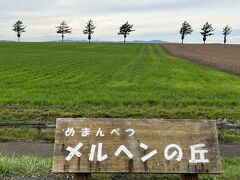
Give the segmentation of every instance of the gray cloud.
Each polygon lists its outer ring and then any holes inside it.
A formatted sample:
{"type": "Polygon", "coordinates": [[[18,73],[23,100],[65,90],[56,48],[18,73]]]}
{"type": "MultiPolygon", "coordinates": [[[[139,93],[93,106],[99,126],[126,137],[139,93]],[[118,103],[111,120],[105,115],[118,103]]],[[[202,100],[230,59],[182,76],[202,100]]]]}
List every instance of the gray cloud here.
{"type": "MultiPolygon", "coordinates": [[[[15,39],[15,34],[11,31],[11,27],[14,22],[19,19],[23,20],[27,27],[27,31],[24,35],[23,39],[31,41],[37,40],[40,41],[48,38],[52,39],[58,37],[55,32],[55,26],[63,20],[66,20],[73,29],[73,33],[68,38],[77,38],[81,39],[85,38],[81,32],[87,20],[92,19],[97,26],[96,32],[93,37],[97,39],[116,40],[121,39],[116,34],[120,24],[128,20],[135,25],[137,31],[132,34],[130,39],[162,39],[170,41],[178,41],[178,31],[179,27],[184,20],[190,21],[195,31],[191,39],[201,41],[199,30],[203,23],[210,21],[219,32],[224,25],[228,24],[239,32],[240,26],[239,21],[237,17],[240,17],[240,0],[211,0],[207,1],[191,0],[124,0],[120,1],[106,0],[90,0],[88,1],[78,0],[8,0],[1,2],[0,10],[0,26],[1,28],[0,39],[15,39]]],[[[234,43],[239,42],[239,38],[233,38],[230,40],[234,43]]],[[[221,39],[221,33],[218,32],[215,39],[221,39]]],[[[239,37],[236,33],[234,36],[239,37]]]]}

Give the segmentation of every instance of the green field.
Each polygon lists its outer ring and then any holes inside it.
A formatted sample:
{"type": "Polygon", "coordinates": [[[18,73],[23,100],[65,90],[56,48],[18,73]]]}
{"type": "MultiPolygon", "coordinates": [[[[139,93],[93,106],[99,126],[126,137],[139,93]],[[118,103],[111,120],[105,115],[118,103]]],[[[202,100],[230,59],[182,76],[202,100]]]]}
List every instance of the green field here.
{"type": "MultiPolygon", "coordinates": [[[[0,43],[0,121],[27,121],[41,118],[50,122],[54,122],[56,117],[115,117],[184,118],[209,119],[228,118],[235,122],[240,118],[240,78],[236,76],[198,65],[183,59],[173,57],[165,53],[159,45],[143,44],[95,44],[73,43],[0,43]]],[[[51,172],[51,159],[24,157],[9,157],[1,156],[0,161],[0,174],[5,177],[24,175],[31,176],[39,175],[54,176],[51,172]]],[[[0,128],[0,140],[37,140],[54,141],[54,130],[44,130],[44,134],[40,138],[35,129],[21,128],[0,128]]],[[[239,175],[239,158],[234,159],[222,159],[224,172],[221,176],[201,176],[201,179],[237,179],[239,175]]],[[[228,130],[221,130],[219,136],[220,142],[240,141],[239,132],[232,132],[228,130]]],[[[127,178],[132,179],[178,179],[178,176],[160,175],[156,177],[148,175],[138,177],[134,175],[127,178]]],[[[109,179],[110,175],[96,175],[95,179],[109,179]]]]}
{"type": "Polygon", "coordinates": [[[30,120],[40,117],[52,121],[57,117],[77,117],[81,116],[94,117],[151,117],[174,118],[206,118],[210,119],[221,118],[240,119],[240,113],[238,110],[240,106],[240,78],[236,76],[191,63],[185,60],[167,55],[159,45],[131,44],[95,44],[73,43],[0,43],[0,120],[30,120]]]}

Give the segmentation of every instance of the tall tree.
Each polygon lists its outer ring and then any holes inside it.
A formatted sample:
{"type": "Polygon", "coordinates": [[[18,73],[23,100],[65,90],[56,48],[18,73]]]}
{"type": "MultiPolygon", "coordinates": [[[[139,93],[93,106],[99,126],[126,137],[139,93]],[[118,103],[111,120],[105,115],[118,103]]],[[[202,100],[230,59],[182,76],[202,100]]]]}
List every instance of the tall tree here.
{"type": "Polygon", "coordinates": [[[227,36],[231,34],[232,30],[231,27],[229,27],[228,25],[224,27],[223,30],[224,40],[224,44],[226,44],[227,40],[227,36]]]}
{"type": "Polygon", "coordinates": [[[201,29],[203,31],[199,32],[202,34],[204,43],[205,44],[207,37],[210,36],[214,35],[213,31],[214,32],[213,26],[212,28],[212,24],[209,24],[207,21],[205,24],[201,29]]]}
{"type": "Polygon", "coordinates": [[[20,20],[19,20],[13,25],[13,29],[12,30],[17,33],[18,41],[19,43],[21,35],[23,32],[26,32],[26,26],[24,26],[22,21],[20,20]]]}
{"type": "Polygon", "coordinates": [[[59,35],[60,33],[62,37],[62,41],[63,43],[64,39],[65,34],[70,34],[72,31],[70,27],[69,27],[65,21],[62,21],[62,24],[61,22],[59,26],[56,26],[57,30],[57,32],[59,35]]]}
{"type": "Polygon", "coordinates": [[[83,29],[83,34],[87,34],[88,36],[89,43],[90,43],[92,36],[93,32],[94,34],[94,28],[95,30],[96,26],[95,27],[92,20],[89,20],[86,26],[85,27],[84,31],[83,29]]]}
{"type": "Polygon", "coordinates": [[[133,27],[133,25],[132,25],[127,22],[126,23],[122,25],[119,29],[119,31],[118,35],[123,35],[124,37],[124,43],[126,43],[126,39],[129,34],[133,31],[136,31],[132,29],[133,27]]]}
{"type": "Polygon", "coordinates": [[[193,30],[190,24],[185,21],[182,25],[182,26],[179,32],[181,35],[182,45],[184,40],[184,39],[186,35],[190,34],[194,31],[193,30]]]}

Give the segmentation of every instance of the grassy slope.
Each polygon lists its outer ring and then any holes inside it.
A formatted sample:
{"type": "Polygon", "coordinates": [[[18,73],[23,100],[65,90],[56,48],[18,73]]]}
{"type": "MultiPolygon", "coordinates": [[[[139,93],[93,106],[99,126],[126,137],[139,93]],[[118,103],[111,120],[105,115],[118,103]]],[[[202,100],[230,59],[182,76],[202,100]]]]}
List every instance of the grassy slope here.
{"type": "Polygon", "coordinates": [[[68,43],[64,44],[58,43],[0,43],[0,120],[20,120],[33,119],[37,117],[41,117],[52,120],[56,117],[62,116],[117,117],[152,117],[175,118],[212,118],[225,117],[235,119],[240,118],[240,114],[237,110],[240,106],[240,78],[236,76],[221,72],[197,65],[181,59],[169,56],[157,45],[127,44],[86,44],[68,43]]]}

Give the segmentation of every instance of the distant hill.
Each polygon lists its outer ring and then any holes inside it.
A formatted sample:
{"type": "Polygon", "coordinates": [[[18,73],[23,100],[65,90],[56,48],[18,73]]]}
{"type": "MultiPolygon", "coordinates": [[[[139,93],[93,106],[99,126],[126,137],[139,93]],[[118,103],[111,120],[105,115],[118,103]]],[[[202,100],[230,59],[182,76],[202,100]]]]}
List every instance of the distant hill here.
{"type": "MultiPolygon", "coordinates": [[[[142,40],[136,40],[132,41],[127,41],[127,43],[139,43],[144,44],[144,43],[148,44],[146,43],[157,44],[161,44],[168,43],[167,41],[157,40],[152,40],[148,41],[142,40]]],[[[98,40],[94,40],[90,42],[97,43],[122,43],[122,41],[104,41],[98,40]]],[[[87,40],[74,40],[66,39],[68,40],[64,40],[64,42],[88,42],[87,40]]],[[[49,42],[62,42],[59,40],[55,40],[57,41],[46,41],[49,42]]]]}
{"type": "MultiPolygon", "coordinates": [[[[136,40],[132,41],[127,41],[127,43],[132,43],[147,44],[163,44],[168,43],[167,41],[157,40],[152,40],[148,41],[142,40],[136,40]]],[[[104,41],[98,40],[94,40],[90,42],[97,43],[123,43],[123,41],[104,41]]],[[[68,39],[64,40],[64,42],[68,42],[72,43],[70,42],[86,43],[89,41],[85,40],[75,40],[68,39]]],[[[4,40],[0,40],[0,42],[15,42],[17,41],[4,40]]],[[[50,41],[43,41],[46,42],[61,42],[61,40],[52,40],[50,41]]],[[[23,40],[22,42],[24,42],[23,40]]]]}
{"type": "MultiPolygon", "coordinates": [[[[67,39],[63,41],[66,42],[87,42],[89,41],[83,40],[73,40],[67,39]]],[[[63,42],[60,40],[52,40],[50,41],[44,41],[47,42],[63,42]]]]}
{"type": "Polygon", "coordinates": [[[129,41],[129,43],[145,43],[158,44],[162,44],[169,43],[167,41],[157,40],[143,41],[145,40],[136,40],[134,41],[129,41]]]}
{"type": "Polygon", "coordinates": [[[0,40],[0,42],[13,42],[15,41],[7,40],[0,40]]]}

